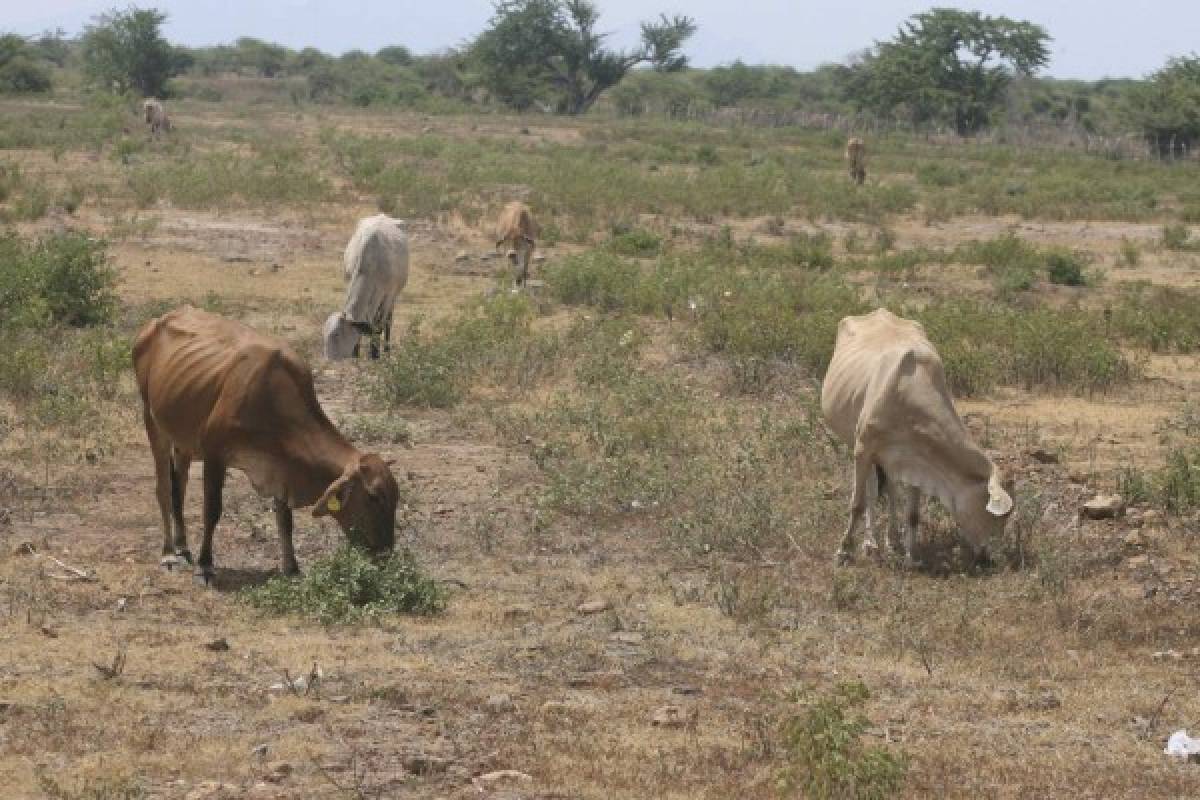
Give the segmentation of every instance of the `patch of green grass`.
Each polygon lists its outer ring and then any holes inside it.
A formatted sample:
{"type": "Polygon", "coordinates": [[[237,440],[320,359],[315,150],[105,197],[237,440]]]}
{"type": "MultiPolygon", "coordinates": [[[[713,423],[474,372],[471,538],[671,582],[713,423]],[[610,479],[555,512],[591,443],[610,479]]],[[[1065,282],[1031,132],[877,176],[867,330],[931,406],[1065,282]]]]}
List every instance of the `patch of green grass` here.
{"type": "Polygon", "coordinates": [[[818,800],[881,800],[898,795],[902,790],[908,766],[906,756],[883,747],[864,745],[862,738],[870,723],[859,709],[871,695],[861,682],[840,683],[827,694],[810,698],[804,711],[786,720],[781,731],[787,765],[778,774],[779,787],[784,792],[818,800]]]}
{"type": "Polygon", "coordinates": [[[1192,240],[1188,226],[1181,223],[1169,223],[1163,226],[1161,234],[1162,245],[1166,250],[1183,251],[1189,251],[1200,247],[1198,243],[1192,240]]]}
{"type": "Polygon", "coordinates": [[[331,555],[313,562],[305,574],[298,578],[276,577],[261,586],[245,590],[242,597],[251,605],[273,614],[295,614],[316,619],[327,625],[376,621],[393,614],[431,615],[443,612],[446,604],[445,591],[438,583],[424,574],[408,551],[398,552],[381,561],[375,561],[354,547],[344,546],[331,555]]]}
{"type": "Polygon", "coordinates": [[[634,228],[630,230],[614,234],[605,247],[614,254],[631,257],[652,257],[659,254],[662,248],[662,238],[651,231],[641,228],[634,228]]]}
{"type": "Polygon", "coordinates": [[[1126,286],[1110,315],[1111,333],[1132,344],[1157,352],[1190,353],[1200,349],[1200,293],[1141,282],[1126,286]]]}

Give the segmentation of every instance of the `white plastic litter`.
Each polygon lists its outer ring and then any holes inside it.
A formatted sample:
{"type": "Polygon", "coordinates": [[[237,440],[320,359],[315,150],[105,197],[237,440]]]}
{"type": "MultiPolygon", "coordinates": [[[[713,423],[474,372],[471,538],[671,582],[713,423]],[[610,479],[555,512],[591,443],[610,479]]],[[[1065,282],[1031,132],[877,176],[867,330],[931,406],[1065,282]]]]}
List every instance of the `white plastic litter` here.
{"type": "Polygon", "coordinates": [[[1200,754],[1200,738],[1193,738],[1188,735],[1186,730],[1177,730],[1169,738],[1163,754],[1184,758],[1188,758],[1194,755],[1200,754]]]}

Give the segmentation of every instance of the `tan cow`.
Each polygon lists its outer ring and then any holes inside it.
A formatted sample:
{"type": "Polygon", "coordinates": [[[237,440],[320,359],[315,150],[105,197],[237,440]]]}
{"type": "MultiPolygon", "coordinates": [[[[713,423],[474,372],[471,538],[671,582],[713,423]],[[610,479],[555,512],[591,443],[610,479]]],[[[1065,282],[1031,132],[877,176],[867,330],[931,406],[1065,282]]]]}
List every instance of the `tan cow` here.
{"type": "Polygon", "coordinates": [[[496,249],[505,246],[507,250],[507,256],[516,270],[516,282],[518,286],[523,286],[528,276],[529,266],[536,245],[535,241],[540,231],[527,205],[518,201],[512,201],[502,210],[497,228],[496,249]]]}
{"type": "Polygon", "coordinates": [[[920,491],[936,496],[955,517],[961,535],[979,558],[987,558],[987,543],[1002,532],[1014,505],[993,462],[971,439],[955,408],[945,380],[942,361],[919,323],[897,317],[883,308],[865,315],[846,317],[840,321],[834,353],[822,389],[822,411],[831,428],[854,451],[854,481],[849,522],[838,552],[839,563],[852,559],[855,529],[866,515],[865,551],[876,550],[872,510],[880,488],[886,488],[889,502],[890,522],[884,546],[896,535],[895,508],[899,483],[909,486],[905,548],[906,564],[913,565],[920,491]]]}
{"type": "Polygon", "coordinates": [[[164,535],[162,564],[169,569],[192,562],[184,526],[183,508],[190,461],[203,460],[204,536],[194,574],[207,585],[214,578],[212,540],[222,509],[222,491],[227,468],[244,471],[259,494],[273,499],[284,574],[299,572],[292,543],[292,509],[315,505],[313,516],[331,515],[353,542],[378,555],[392,550],[399,489],[387,463],[377,455],[360,453],[338,432],[319,406],[310,369],[285,342],[260,334],[248,326],[190,307],[182,307],[147,323],[137,334],[132,357],[142,401],[145,425],[155,463],[157,494],[164,535]]]}
{"type": "Polygon", "coordinates": [[[846,142],[845,157],[850,177],[857,185],[861,185],[865,182],[866,171],[865,158],[866,160],[865,143],[861,138],[853,137],[846,142]]]}
{"type": "Polygon", "coordinates": [[[149,126],[152,134],[156,135],[161,132],[168,132],[171,128],[170,120],[161,102],[154,98],[146,98],[143,103],[143,114],[145,123],[149,126]]]}

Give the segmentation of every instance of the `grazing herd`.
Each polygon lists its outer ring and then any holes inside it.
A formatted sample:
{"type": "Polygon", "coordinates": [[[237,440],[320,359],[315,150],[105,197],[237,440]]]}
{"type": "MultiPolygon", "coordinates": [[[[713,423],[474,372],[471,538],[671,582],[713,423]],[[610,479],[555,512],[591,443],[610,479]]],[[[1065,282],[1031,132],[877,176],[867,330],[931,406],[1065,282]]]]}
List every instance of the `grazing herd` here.
{"type": "MultiPolygon", "coordinates": [[[[222,492],[227,469],[242,470],[260,495],[272,498],[280,543],[283,574],[299,573],[292,540],[293,509],[311,507],[314,517],[332,516],[352,543],[380,556],[393,550],[399,488],[386,460],[358,450],[329,422],[318,401],[310,368],[286,343],[239,323],[188,306],[149,321],[138,333],[133,348],[133,360],[156,477],[156,493],[164,530],[162,565],[169,569],[193,564],[182,513],[191,461],[203,461],[203,538],[193,574],[206,586],[214,579],[213,536],[222,512],[222,492]]],[[[827,425],[853,451],[853,478],[849,520],[836,555],[840,564],[853,559],[856,532],[865,522],[864,552],[878,555],[874,507],[880,494],[887,500],[890,515],[883,536],[884,552],[900,544],[896,512],[902,490],[906,497],[904,562],[913,567],[921,491],[938,498],[956,520],[962,537],[979,560],[988,558],[988,544],[1003,531],[1014,503],[993,461],[973,441],[954,407],[939,356],[920,324],[880,310],[842,319],[820,396],[827,425]]],[[[403,222],[381,214],[360,220],[344,252],[345,303],[328,317],[323,328],[323,352],[329,360],[357,358],[365,335],[372,359],[389,349],[395,304],[409,277],[409,241],[403,222]]],[[[512,201],[500,212],[495,248],[505,248],[518,288],[526,284],[539,230],[528,205],[512,201]]],[[[851,181],[865,182],[865,144],[851,137],[844,150],[851,181]]],[[[147,98],[142,110],[153,135],[171,129],[161,102],[147,98]]]]}

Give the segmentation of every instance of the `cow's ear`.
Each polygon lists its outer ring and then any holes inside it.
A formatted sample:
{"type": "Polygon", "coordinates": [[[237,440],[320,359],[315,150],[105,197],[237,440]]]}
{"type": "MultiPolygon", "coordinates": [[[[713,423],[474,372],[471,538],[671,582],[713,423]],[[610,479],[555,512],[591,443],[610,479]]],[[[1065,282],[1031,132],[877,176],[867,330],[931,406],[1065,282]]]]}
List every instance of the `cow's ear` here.
{"type": "Polygon", "coordinates": [[[1004,517],[1012,511],[1013,501],[1011,497],[994,472],[988,486],[989,498],[986,508],[988,512],[997,517],[1004,517]]]}
{"type": "Polygon", "coordinates": [[[338,513],[346,507],[353,485],[344,477],[340,477],[325,491],[315,504],[312,513],[314,517],[320,517],[338,513]]]}

